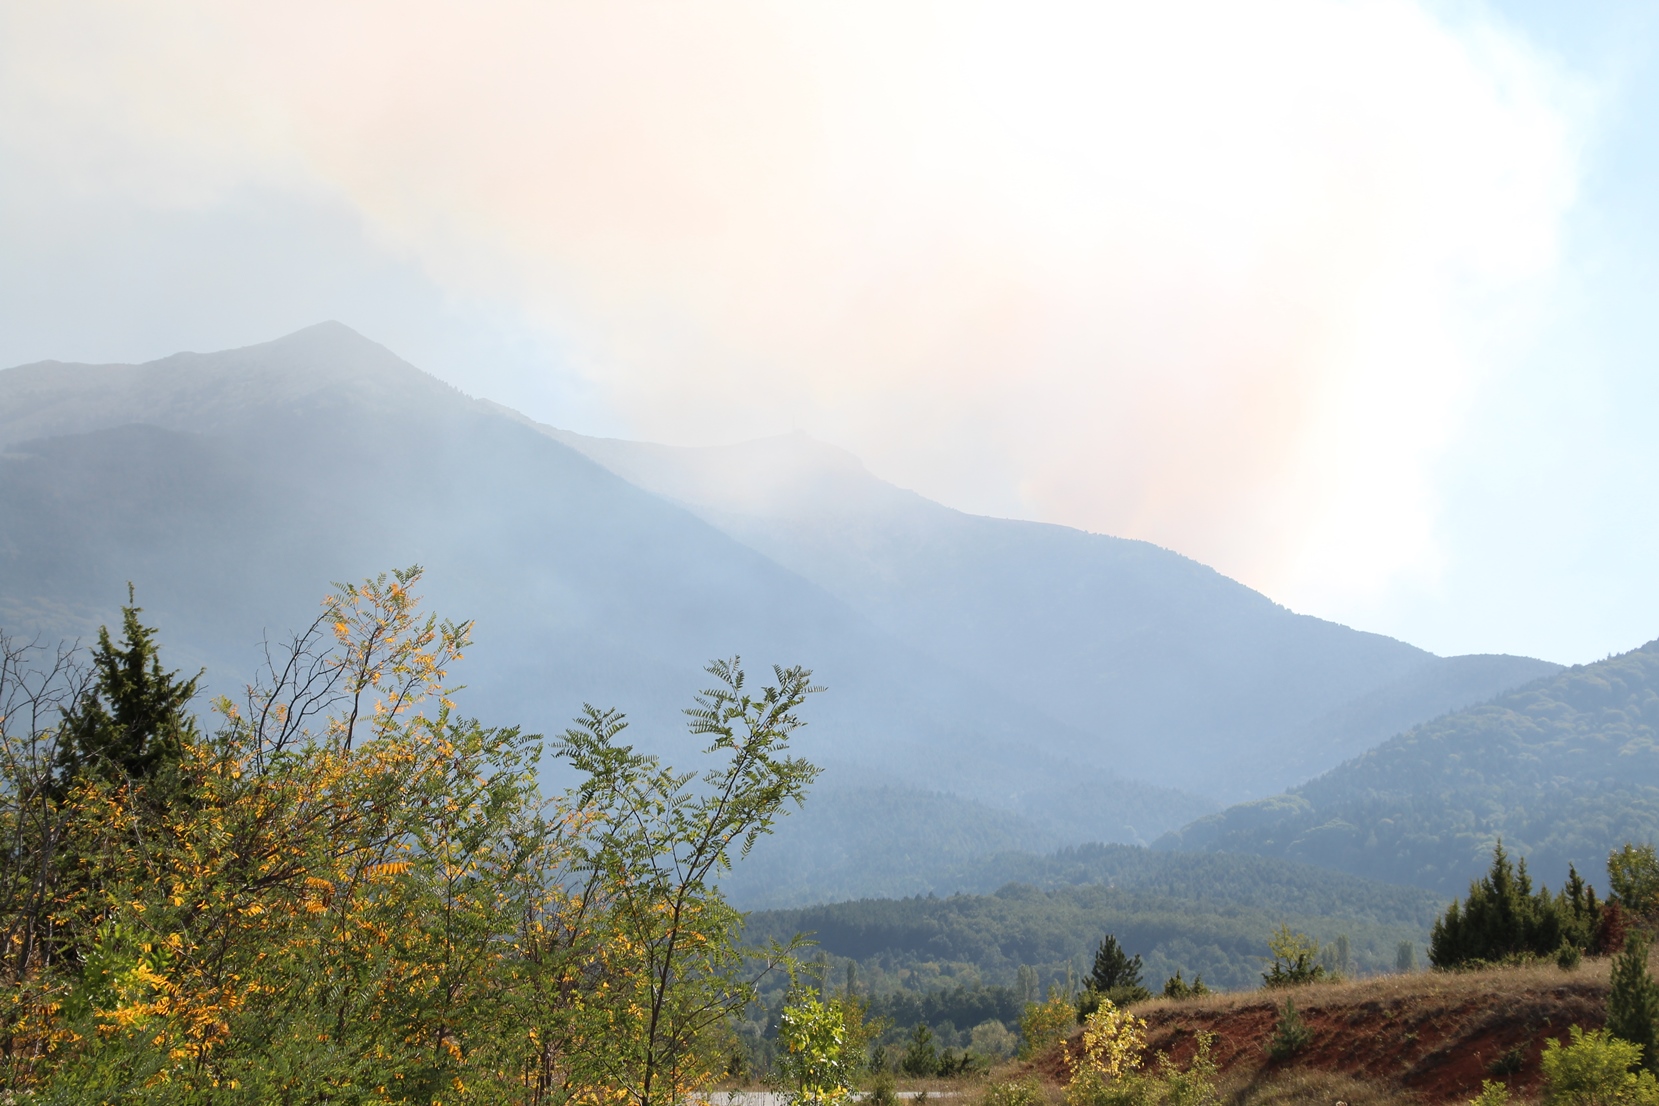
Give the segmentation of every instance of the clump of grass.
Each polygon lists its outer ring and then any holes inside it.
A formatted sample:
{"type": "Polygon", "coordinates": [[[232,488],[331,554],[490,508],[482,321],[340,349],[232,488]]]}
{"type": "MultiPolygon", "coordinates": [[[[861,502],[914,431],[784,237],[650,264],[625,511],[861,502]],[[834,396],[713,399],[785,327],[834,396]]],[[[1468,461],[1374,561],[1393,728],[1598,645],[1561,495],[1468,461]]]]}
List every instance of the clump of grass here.
{"type": "Polygon", "coordinates": [[[1396,1088],[1337,1073],[1287,1068],[1264,1080],[1232,1080],[1221,1088],[1222,1100],[1233,1106],[1328,1106],[1339,1101],[1351,1106],[1399,1106],[1402,1097],[1396,1088]]]}
{"type": "Polygon", "coordinates": [[[1046,1106],[1049,1100],[1040,1081],[1034,1077],[1029,1077],[1007,1082],[992,1082],[987,1085],[978,1100],[978,1106],[1046,1106]]]}
{"type": "Polygon", "coordinates": [[[876,1073],[864,1100],[867,1106],[896,1106],[898,1099],[896,1091],[896,1081],[892,1072],[885,1067],[877,1068],[876,1073]]]}
{"type": "Polygon", "coordinates": [[[1487,1073],[1494,1076],[1505,1076],[1519,1073],[1524,1065],[1526,1050],[1524,1042],[1511,1048],[1487,1064],[1487,1073]]]}

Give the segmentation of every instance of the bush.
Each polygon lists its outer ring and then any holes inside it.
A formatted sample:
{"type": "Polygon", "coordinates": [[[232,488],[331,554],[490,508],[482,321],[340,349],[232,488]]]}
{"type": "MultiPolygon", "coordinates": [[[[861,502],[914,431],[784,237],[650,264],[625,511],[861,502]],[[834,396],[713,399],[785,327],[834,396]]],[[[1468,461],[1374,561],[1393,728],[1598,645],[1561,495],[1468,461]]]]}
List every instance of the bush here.
{"type": "Polygon", "coordinates": [[[970,1033],[970,1046],[975,1052],[994,1060],[1006,1059],[1014,1053],[1017,1042],[1015,1036],[1002,1021],[988,1020],[973,1027],[970,1033]]]}
{"type": "Polygon", "coordinates": [[[1045,1106],[1047,1099],[1040,1081],[1033,1077],[1028,1077],[1015,1081],[989,1083],[979,1099],[979,1106],[1045,1106]]]}
{"type": "Polygon", "coordinates": [[[827,1003],[813,993],[800,993],[784,1006],[779,1023],[778,1041],[784,1050],[779,1057],[779,1066],[796,1102],[833,1103],[846,1098],[850,1091],[850,1075],[846,1044],[846,1029],[841,1006],[833,1001],[827,1003]]]}
{"type": "Polygon", "coordinates": [[[1648,943],[1640,935],[1632,933],[1613,962],[1606,1028],[1612,1036],[1641,1048],[1642,1065],[1652,1072],[1659,1061],[1659,1050],[1656,1046],[1656,1025],[1659,1021],[1659,990],[1648,971],[1648,943]]]}
{"type": "Polygon", "coordinates": [[[1638,846],[1627,843],[1622,848],[1610,854],[1607,865],[1611,889],[1626,910],[1651,925],[1659,913],[1659,858],[1652,843],[1638,846]]]}
{"type": "Polygon", "coordinates": [[[1546,1041],[1541,1059],[1546,1088],[1546,1102],[1551,1106],[1659,1106],[1659,1084],[1650,1071],[1631,1072],[1641,1059],[1641,1046],[1614,1037],[1606,1030],[1584,1031],[1580,1026],[1570,1026],[1570,1043],[1564,1046],[1555,1038],[1546,1041]]]}
{"type": "Polygon", "coordinates": [[[1218,1067],[1210,1057],[1215,1034],[1201,1031],[1197,1036],[1197,1048],[1192,1060],[1184,1070],[1164,1053],[1158,1053],[1156,1072],[1149,1073],[1138,1069],[1138,1052],[1134,1064],[1123,1064],[1113,1076],[1099,1070],[1091,1074],[1079,1073],[1066,1092],[1068,1106],[1218,1106],[1220,1100],[1213,1085],[1218,1067]]]}
{"type": "Polygon", "coordinates": [[[1287,925],[1282,925],[1268,941],[1272,964],[1270,971],[1262,975],[1266,987],[1282,987],[1299,985],[1319,981],[1326,977],[1325,968],[1316,962],[1319,950],[1317,943],[1304,934],[1290,930],[1287,925]]]}
{"type": "Polygon", "coordinates": [[[1204,983],[1200,975],[1195,974],[1194,980],[1189,985],[1182,977],[1180,970],[1166,981],[1162,993],[1165,998],[1180,1000],[1208,995],[1212,992],[1204,983]]]}
{"type": "MultiPolygon", "coordinates": [[[[105,636],[94,664],[114,677],[131,662],[148,675],[137,685],[111,679],[64,706],[72,737],[58,776],[23,775],[14,737],[42,752],[51,732],[7,733],[0,752],[0,823],[23,794],[42,795],[56,814],[39,840],[8,833],[6,860],[40,858],[51,927],[30,943],[0,947],[8,987],[0,1087],[36,1102],[341,1102],[430,1100],[455,1086],[480,1103],[521,1097],[526,1073],[555,1072],[571,1100],[626,1091],[636,1102],[676,1102],[731,1066],[729,1022],[755,999],[754,978],[790,953],[776,946],[752,961],[738,945],[743,918],[720,897],[717,879],[806,787],[816,770],[787,754],[797,708],[812,688],[805,670],[779,670],[778,688],[747,688],[734,662],[711,665],[718,687],[698,697],[690,729],[708,739],[709,774],[676,771],[616,740],[622,716],[591,708],[550,748],[571,764],[577,785],[561,796],[543,795],[537,778],[541,739],[461,719],[452,705],[446,671],[469,644],[469,627],[417,614],[414,568],[339,588],[311,629],[295,637],[239,704],[219,700],[220,724],[208,735],[180,715],[188,687],[162,670],[131,607],[127,645],[117,651],[105,636]]],[[[0,638],[0,704],[15,654],[0,638]]]]}
{"type": "Polygon", "coordinates": [[[1072,1078],[1065,1092],[1069,1106],[1107,1106],[1147,1101],[1145,1084],[1137,1075],[1146,1041],[1144,1020],[1103,1000],[1097,1010],[1089,1016],[1083,1028],[1081,1053],[1073,1061],[1072,1078]]]}
{"type": "Polygon", "coordinates": [[[939,1074],[940,1059],[931,1028],[924,1024],[919,1024],[914,1027],[905,1052],[900,1062],[900,1068],[904,1073],[913,1077],[931,1077],[939,1074]]]}
{"type": "Polygon", "coordinates": [[[1082,992],[1077,998],[1075,1020],[1078,1025],[1084,1024],[1089,1016],[1097,1010],[1103,1002],[1118,1008],[1124,1008],[1151,998],[1151,992],[1141,985],[1121,985],[1104,992],[1088,989],[1082,992]]]}
{"type": "Polygon", "coordinates": [[[1047,1002],[1027,1004],[1020,1020],[1021,1043],[1019,1053],[1020,1059],[1032,1059],[1045,1053],[1066,1038],[1074,1023],[1074,1009],[1072,1004],[1057,988],[1051,987],[1047,1002]]]}
{"type": "Polygon", "coordinates": [[[1288,998],[1276,1021],[1274,1033],[1267,1046],[1268,1056],[1275,1061],[1282,1061],[1298,1053],[1311,1042],[1312,1033],[1296,1010],[1292,1001],[1288,998]]]}
{"type": "Polygon", "coordinates": [[[1198,1031],[1195,1054],[1185,1071],[1181,1069],[1163,1053],[1158,1055],[1159,1077],[1162,1092],[1161,1099],[1167,1106],[1211,1106],[1219,1102],[1213,1082],[1219,1069],[1209,1054],[1216,1035],[1205,1031],[1198,1031]]]}
{"type": "Polygon", "coordinates": [[[1510,1094],[1507,1086],[1503,1083],[1491,1080],[1483,1080],[1481,1093],[1470,1102],[1470,1106],[1506,1106],[1510,1101],[1510,1094]]]}

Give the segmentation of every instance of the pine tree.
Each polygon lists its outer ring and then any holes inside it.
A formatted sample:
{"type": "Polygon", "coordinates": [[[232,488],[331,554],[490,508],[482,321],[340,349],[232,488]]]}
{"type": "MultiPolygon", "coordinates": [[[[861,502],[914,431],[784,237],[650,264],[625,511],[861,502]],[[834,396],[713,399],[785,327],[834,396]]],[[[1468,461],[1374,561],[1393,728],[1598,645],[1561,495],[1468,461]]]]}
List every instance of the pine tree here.
{"type": "MultiPolygon", "coordinates": [[[[1494,848],[1493,863],[1487,875],[1472,884],[1465,902],[1454,902],[1433,927],[1428,957],[1435,967],[1446,968],[1477,962],[1497,962],[1517,958],[1554,955],[1564,941],[1572,936],[1574,922],[1570,898],[1571,888],[1559,898],[1544,887],[1535,892],[1524,859],[1513,865],[1500,840],[1494,848]]],[[[1586,887],[1580,910],[1590,909],[1586,887]]]]}
{"type": "Polygon", "coordinates": [[[1560,899],[1564,943],[1582,950],[1590,950],[1595,944],[1603,904],[1598,901],[1595,891],[1576,871],[1576,866],[1570,864],[1568,879],[1561,892],[1560,899]]]}
{"type": "Polygon", "coordinates": [[[1659,1071],[1659,1056],[1656,1052],[1656,1027],[1659,1023],[1659,987],[1647,971],[1648,945],[1645,938],[1633,932],[1613,962],[1606,1027],[1614,1036],[1642,1047],[1641,1065],[1651,1071],[1659,1071]]]}
{"type": "Polygon", "coordinates": [[[185,709],[197,690],[199,676],[184,681],[161,667],[154,629],[141,624],[129,584],[129,604],[123,607],[123,640],[117,646],[106,627],[100,629],[98,648],[93,652],[93,684],[64,715],[54,772],[58,791],[65,794],[74,781],[90,774],[113,782],[156,783],[173,774],[187,746],[197,740],[194,719],[185,709]]]}
{"type": "Polygon", "coordinates": [[[1104,998],[1121,1007],[1150,998],[1150,992],[1142,982],[1143,961],[1139,955],[1130,957],[1112,934],[1106,934],[1097,949],[1090,974],[1085,980],[1085,989],[1079,997],[1078,1018],[1080,1023],[1099,1007],[1100,1000],[1104,998]]]}
{"type": "Polygon", "coordinates": [[[1092,969],[1086,983],[1089,988],[1104,994],[1120,986],[1137,987],[1142,986],[1142,960],[1140,956],[1129,957],[1112,934],[1107,934],[1101,942],[1094,957],[1092,969]]]}

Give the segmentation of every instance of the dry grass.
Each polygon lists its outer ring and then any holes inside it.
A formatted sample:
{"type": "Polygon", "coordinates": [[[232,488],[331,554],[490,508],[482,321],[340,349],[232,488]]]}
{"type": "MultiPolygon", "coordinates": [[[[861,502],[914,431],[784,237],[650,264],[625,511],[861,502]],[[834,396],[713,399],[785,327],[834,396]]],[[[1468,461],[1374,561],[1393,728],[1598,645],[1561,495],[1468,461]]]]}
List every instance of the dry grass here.
{"type": "Polygon", "coordinates": [[[1374,1002],[1394,1004],[1442,1004],[1474,997],[1498,1000],[1530,997],[1564,987],[1604,992],[1609,984],[1610,962],[1607,958],[1586,958],[1575,971],[1564,971],[1550,962],[1463,972],[1422,971],[1329,983],[1315,983],[1291,989],[1227,992],[1186,1000],[1155,999],[1134,1006],[1135,1013],[1149,1019],[1167,1012],[1228,1011],[1293,997],[1298,1005],[1344,1006],[1374,1002]]]}
{"type": "Polygon", "coordinates": [[[1345,1103],[1349,1106],[1421,1106],[1416,1095],[1398,1088],[1334,1072],[1290,1070],[1276,1073],[1262,1080],[1227,1080],[1220,1087],[1222,1101],[1229,1106],[1332,1106],[1336,1103],[1345,1103]]]}

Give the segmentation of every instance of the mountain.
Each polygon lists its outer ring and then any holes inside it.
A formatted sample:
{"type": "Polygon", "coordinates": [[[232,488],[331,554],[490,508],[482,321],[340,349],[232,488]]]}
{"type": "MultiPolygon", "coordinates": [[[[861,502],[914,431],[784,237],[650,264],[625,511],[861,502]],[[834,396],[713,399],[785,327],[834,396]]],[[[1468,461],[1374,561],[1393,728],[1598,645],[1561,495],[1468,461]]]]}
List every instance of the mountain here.
{"type": "Polygon", "coordinates": [[[469,685],[462,707],[548,733],[561,729],[586,701],[628,710],[637,742],[679,764],[692,761],[703,744],[687,737],[680,712],[706,678],[699,669],[711,658],[742,653],[758,677],[770,662],[809,664],[830,691],[810,704],[800,750],[838,775],[935,792],[1011,812],[1026,805],[1064,840],[1149,838],[1213,807],[1206,802],[1054,754],[1047,745],[1085,745],[1061,723],[900,642],[820,587],[495,407],[467,398],[340,325],[322,325],[272,343],[216,354],[182,354],[139,366],[37,364],[0,372],[0,625],[15,633],[88,637],[116,616],[130,579],[174,666],[206,669],[211,692],[235,691],[254,671],[264,640],[309,622],[329,584],[417,562],[425,566],[428,609],[476,620],[476,644],[457,674],[469,685]],[[1070,805],[1050,793],[1053,779],[1075,780],[1089,801],[1070,805]]]}
{"type": "Polygon", "coordinates": [[[1252,853],[1313,863],[1350,873],[1457,895],[1489,865],[1492,845],[1500,836],[1511,855],[1525,856],[1535,877],[1557,886],[1571,862],[1586,876],[1600,883],[1608,853],[1623,843],[1653,841],[1659,834],[1659,644],[1658,640],[1626,654],[1562,671],[1482,704],[1423,723],[1296,789],[1208,816],[1160,839],[1159,848],[1252,853]]]}
{"type": "Polygon", "coordinates": [[[490,720],[556,733],[585,701],[629,711],[633,740],[679,764],[697,756],[679,713],[702,683],[706,660],[742,653],[757,676],[772,662],[808,664],[831,690],[810,704],[801,752],[828,767],[820,804],[756,848],[775,885],[754,894],[899,893],[980,855],[1090,841],[1146,841],[1217,808],[1212,797],[1269,793],[1395,730],[1554,668],[1521,658],[1437,658],[1405,644],[1292,613],[1195,562],[1154,546],[1056,527],[964,515],[874,479],[849,456],[798,436],[703,452],[580,438],[455,391],[340,324],[323,324],[263,345],[131,365],[34,364],[0,372],[0,626],[15,634],[87,638],[116,617],[130,580],[173,666],[205,670],[210,692],[234,692],[255,670],[265,643],[309,622],[329,584],[420,562],[430,610],[476,620],[476,643],[457,675],[469,685],[461,706],[490,720]]]}
{"type": "Polygon", "coordinates": [[[1437,657],[1398,641],[1292,612],[1205,566],[1155,545],[1042,524],[981,517],[956,511],[876,479],[852,456],[799,434],[724,447],[684,448],[585,437],[543,428],[623,477],[687,507],[712,525],[817,584],[905,643],[1070,726],[1044,744],[1070,758],[1229,800],[1254,798],[1303,781],[1420,721],[1478,702],[1560,668],[1546,662],[1510,656],[1437,657]]]}

